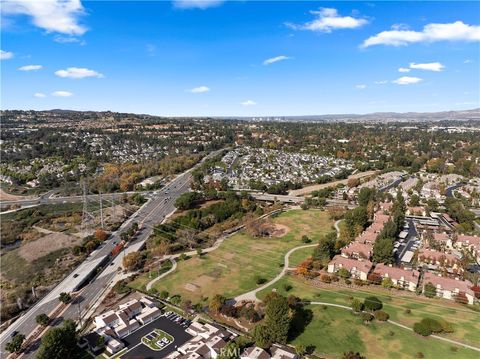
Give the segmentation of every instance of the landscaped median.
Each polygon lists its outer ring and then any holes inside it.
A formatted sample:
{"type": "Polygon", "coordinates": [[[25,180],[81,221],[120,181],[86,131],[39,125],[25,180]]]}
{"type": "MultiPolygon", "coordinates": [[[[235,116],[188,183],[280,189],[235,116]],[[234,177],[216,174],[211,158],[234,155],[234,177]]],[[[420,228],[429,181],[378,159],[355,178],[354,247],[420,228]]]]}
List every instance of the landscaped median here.
{"type": "Polygon", "coordinates": [[[142,343],[149,347],[151,349],[155,351],[159,351],[164,349],[174,341],[173,337],[167,333],[159,329],[155,329],[155,330],[141,338],[142,343]]]}

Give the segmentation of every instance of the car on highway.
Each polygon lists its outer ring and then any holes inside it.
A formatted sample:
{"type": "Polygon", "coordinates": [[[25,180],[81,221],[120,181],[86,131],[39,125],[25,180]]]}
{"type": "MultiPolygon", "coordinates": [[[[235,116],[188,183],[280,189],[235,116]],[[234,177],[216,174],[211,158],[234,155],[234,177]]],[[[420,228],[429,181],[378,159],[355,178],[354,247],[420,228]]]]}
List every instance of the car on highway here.
{"type": "Polygon", "coordinates": [[[73,278],[77,278],[79,275],[77,273],[73,275],[73,278]]]}
{"type": "Polygon", "coordinates": [[[14,331],[9,335],[12,337],[16,336],[16,335],[20,333],[16,330],[14,331]]]}

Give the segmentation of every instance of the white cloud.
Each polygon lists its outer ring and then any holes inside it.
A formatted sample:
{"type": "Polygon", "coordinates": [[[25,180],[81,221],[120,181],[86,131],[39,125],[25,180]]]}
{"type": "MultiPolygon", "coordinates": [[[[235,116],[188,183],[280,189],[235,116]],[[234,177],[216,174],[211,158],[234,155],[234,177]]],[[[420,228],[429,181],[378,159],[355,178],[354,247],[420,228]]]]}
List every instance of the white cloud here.
{"type": "Polygon", "coordinates": [[[374,81],[374,83],[379,85],[383,84],[387,84],[389,82],[386,80],[382,80],[378,81],[374,81]]]}
{"type": "Polygon", "coordinates": [[[399,72],[406,73],[410,72],[410,69],[408,68],[400,67],[398,70],[399,72]]]}
{"type": "Polygon", "coordinates": [[[83,35],[88,29],[78,23],[78,18],[85,13],[85,12],[80,0],[43,0],[39,1],[25,0],[9,0],[2,3],[2,13],[8,15],[24,15],[31,16],[33,24],[49,32],[54,32],[72,35],[83,35]]]}
{"type": "Polygon", "coordinates": [[[52,93],[52,96],[59,97],[68,97],[73,96],[73,93],[66,91],[56,91],[52,93]]]}
{"type": "Polygon", "coordinates": [[[210,88],[206,86],[200,86],[187,90],[187,91],[191,93],[205,93],[210,91],[210,88]]]}
{"type": "Polygon", "coordinates": [[[439,72],[443,70],[445,67],[444,65],[438,62],[433,62],[431,63],[426,63],[420,64],[414,63],[410,63],[410,65],[409,65],[411,69],[417,69],[431,71],[439,72]]]}
{"type": "Polygon", "coordinates": [[[46,96],[46,94],[38,92],[34,94],[34,97],[41,98],[45,98],[46,96]]]}
{"type": "Polygon", "coordinates": [[[368,85],[362,84],[357,84],[355,87],[358,89],[365,89],[367,86],[368,85]]]}
{"type": "Polygon", "coordinates": [[[78,43],[83,46],[84,45],[86,44],[86,41],[85,41],[73,36],[55,36],[54,39],[55,42],[65,44],[74,43],[78,43]]]}
{"type": "Polygon", "coordinates": [[[247,100],[240,103],[242,104],[240,105],[245,106],[253,106],[258,104],[254,101],[252,100],[247,100]]]}
{"type": "Polygon", "coordinates": [[[8,51],[0,50],[0,60],[5,60],[12,59],[14,55],[13,53],[8,51]]]}
{"type": "Polygon", "coordinates": [[[173,0],[173,3],[176,8],[187,9],[204,9],[221,5],[224,1],[222,0],[173,0]]]}
{"type": "Polygon", "coordinates": [[[280,56],[279,56],[267,59],[264,62],[263,60],[263,65],[268,65],[281,61],[292,59],[293,58],[286,56],[282,55],[280,56]]]}
{"type": "Polygon", "coordinates": [[[18,70],[23,71],[34,71],[42,69],[44,67],[41,65],[24,65],[26,66],[19,67],[18,70]]]}
{"type": "Polygon", "coordinates": [[[59,70],[54,73],[59,77],[65,78],[80,79],[90,77],[102,78],[105,76],[104,75],[93,70],[85,68],[70,67],[65,70],[59,70]]]}
{"type": "Polygon", "coordinates": [[[397,84],[400,85],[406,85],[418,83],[422,81],[422,79],[417,77],[416,77],[405,76],[401,77],[396,80],[392,81],[392,82],[397,84]]]}
{"type": "Polygon", "coordinates": [[[335,8],[321,8],[317,11],[309,11],[317,18],[304,24],[299,25],[288,23],[285,24],[291,28],[297,30],[306,30],[330,33],[334,30],[339,29],[352,29],[360,27],[368,23],[368,20],[361,18],[357,18],[350,16],[340,16],[335,8]]]}
{"type": "Polygon", "coordinates": [[[455,21],[457,22],[442,24],[437,24],[433,23],[425,25],[422,31],[404,30],[394,29],[382,32],[370,37],[364,41],[361,47],[366,47],[378,45],[404,46],[412,43],[446,41],[480,41],[480,26],[466,24],[461,21],[455,21]]]}
{"type": "Polygon", "coordinates": [[[474,61],[470,59],[466,59],[466,61],[465,59],[463,63],[466,64],[473,63],[474,61]]]}

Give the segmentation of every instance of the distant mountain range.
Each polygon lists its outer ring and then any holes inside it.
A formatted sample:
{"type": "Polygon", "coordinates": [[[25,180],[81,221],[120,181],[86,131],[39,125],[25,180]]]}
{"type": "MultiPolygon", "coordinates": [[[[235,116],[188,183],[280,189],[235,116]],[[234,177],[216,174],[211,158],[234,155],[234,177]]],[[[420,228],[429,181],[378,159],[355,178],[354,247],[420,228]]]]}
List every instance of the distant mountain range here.
{"type": "Polygon", "coordinates": [[[275,121],[308,122],[317,122],[315,121],[329,122],[402,122],[451,121],[470,121],[468,120],[480,121],[480,108],[475,108],[477,109],[454,111],[432,112],[408,112],[404,113],[388,112],[381,112],[366,114],[337,114],[317,115],[295,116],[274,116],[270,117],[266,116],[250,117],[241,119],[247,119],[255,121],[275,121]]]}
{"type": "Polygon", "coordinates": [[[316,115],[288,116],[256,116],[252,117],[232,116],[180,116],[176,117],[164,116],[159,116],[144,114],[122,113],[107,111],[80,111],[60,109],[55,109],[44,111],[38,111],[6,110],[0,111],[1,115],[12,114],[17,115],[23,113],[40,113],[44,116],[50,113],[55,116],[64,115],[68,118],[78,117],[81,119],[94,116],[100,118],[104,117],[125,118],[127,117],[142,120],[158,118],[176,118],[180,119],[203,118],[255,121],[294,122],[351,122],[374,123],[403,122],[427,122],[450,121],[480,121],[480,108],[475,109],[454,111],[432,112],[407,112],[403,113],[391,112],[379,112],[367,114],[338,114],[316,115]]]}

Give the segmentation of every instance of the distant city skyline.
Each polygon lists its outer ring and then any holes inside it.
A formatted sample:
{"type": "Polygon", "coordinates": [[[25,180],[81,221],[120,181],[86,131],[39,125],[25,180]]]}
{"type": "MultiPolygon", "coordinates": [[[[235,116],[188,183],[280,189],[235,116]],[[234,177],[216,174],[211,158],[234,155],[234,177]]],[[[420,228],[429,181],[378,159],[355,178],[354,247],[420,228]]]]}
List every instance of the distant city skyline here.
{"type": "Polygon", "coordinates": [[[377,112],[431,112],[480,108],[480,2],[302,2],[191,0],[132,2],[118,1],[43,0],[37,2],[16,0],[2,2],[1,65],[2,109],[63,109],[144,113],[168,116],[289,116],[335,114],[361,114],[377,112]]]}

